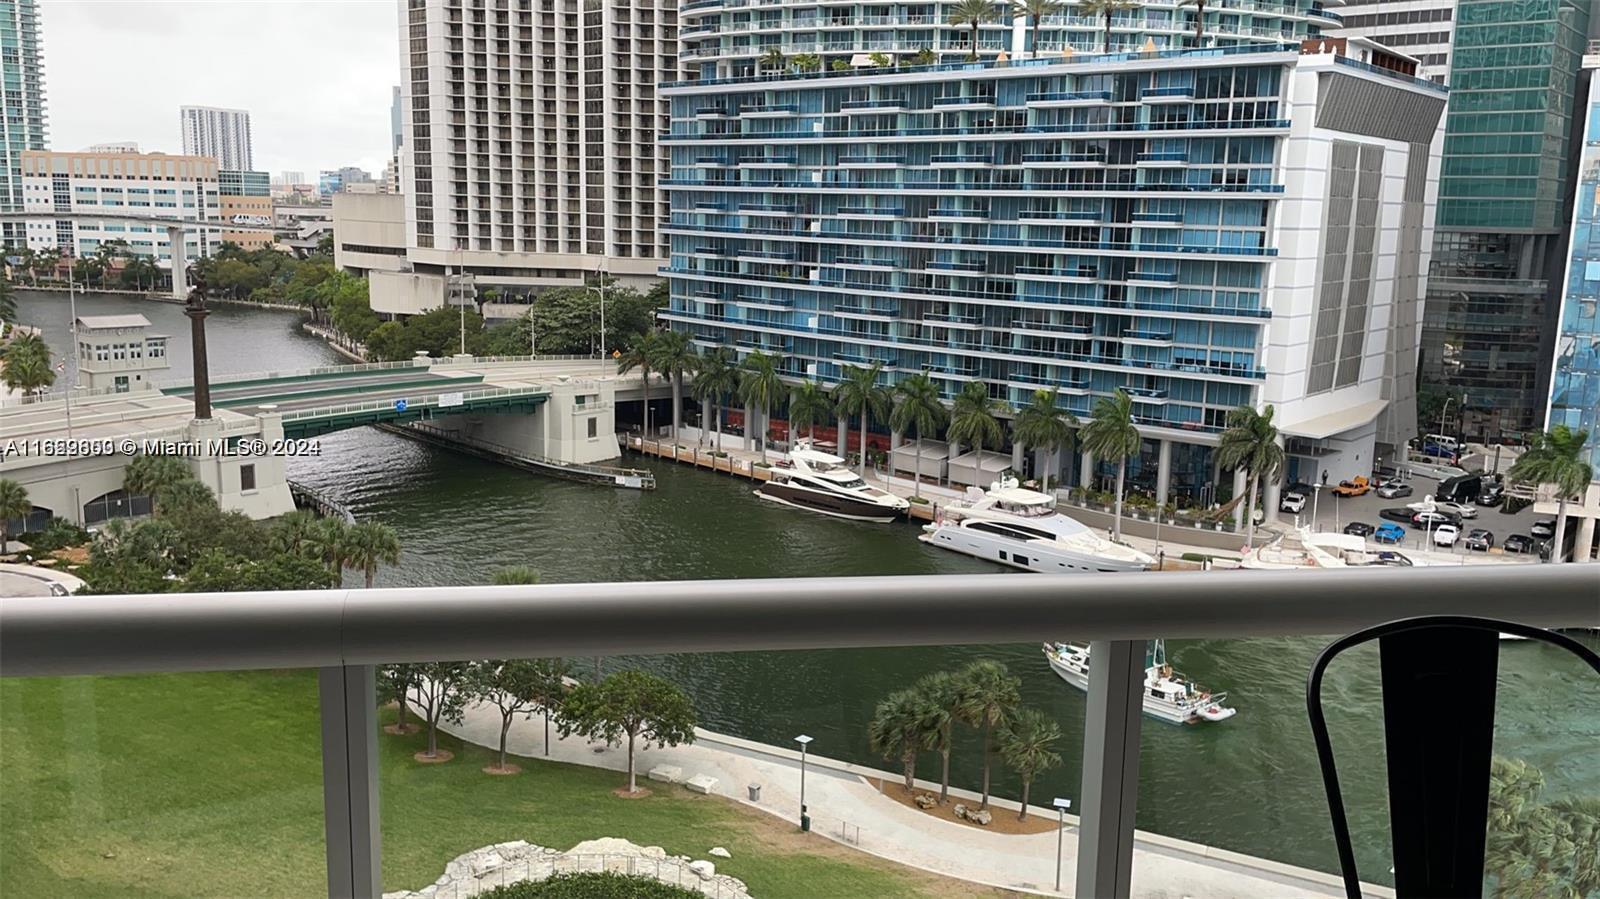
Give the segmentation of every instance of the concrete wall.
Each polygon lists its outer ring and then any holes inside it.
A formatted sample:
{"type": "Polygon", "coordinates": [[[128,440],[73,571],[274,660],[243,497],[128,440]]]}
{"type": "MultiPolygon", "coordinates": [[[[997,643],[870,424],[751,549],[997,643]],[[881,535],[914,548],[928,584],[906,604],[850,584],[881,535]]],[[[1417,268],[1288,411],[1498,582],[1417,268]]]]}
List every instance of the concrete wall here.
{"type": "Polygon", "coordinates": [[[441,275],[421,274],[373,270],[368,272],[370,305],[376,313],[391,315],[414,315],[442,306],[445,292],[445,280],[441,275]]]}
{"type": "Polygon", "coordinates": [[[334,196],[332,205],[335,265],[341,269],[359,273],[374,271],[398,272],[407,266],[405,254],[405,216],[404,197],[394,194],[339,193],[334,196]],[[358,248],[382,249],[393,252],[369,252],[358,248]]]}
{"type": "Polygon", "coordinates": [[[551,384],[552,395],[533,415],[515,414],[469,414],[441,417],[428,423],[433,426],[457,433],[464,437],[488,442],[526,453],[572,463],[593,464],[617,458],[620,454],[615,432],[615,392],[611,380],[588,381],[558,380],[551,384]]]}

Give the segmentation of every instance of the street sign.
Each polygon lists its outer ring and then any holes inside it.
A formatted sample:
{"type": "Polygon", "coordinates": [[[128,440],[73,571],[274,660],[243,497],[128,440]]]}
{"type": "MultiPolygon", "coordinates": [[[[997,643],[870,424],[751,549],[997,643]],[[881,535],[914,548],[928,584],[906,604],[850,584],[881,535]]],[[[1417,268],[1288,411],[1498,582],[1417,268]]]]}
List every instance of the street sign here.
{"type": "Polygon", "coordinates": [[[407,409],[408,405],[407,400],[402,398],[395,401],[394,406],[395,410],[400,413],[404,413],[407,409]]]}
{"type": "Polygon", "coordinates": [[[437,407],[441,408],[456,407],[464,405],[464,393],[460,392],[440,394],[437,401],[437,407]]]}

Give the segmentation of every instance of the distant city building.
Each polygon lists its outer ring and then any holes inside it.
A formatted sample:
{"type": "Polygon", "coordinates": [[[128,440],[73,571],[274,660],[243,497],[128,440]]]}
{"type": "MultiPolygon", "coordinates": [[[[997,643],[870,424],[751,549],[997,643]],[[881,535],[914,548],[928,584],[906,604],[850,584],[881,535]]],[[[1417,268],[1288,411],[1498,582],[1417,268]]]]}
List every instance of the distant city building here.
{"type": "Polygon", "coordinates": [[[138,142],[125,141],[119,142],[98,143],[86,148],[85,152],[94,153],[113,153],[136,154],[141,152],[138,142]]]}
{"type": "Polygon", "coordinates": [[[387,162],[380,184],[380,191],[387,193],[401,194],[401,173],[400,169],[401,163],[400,157],[398,155],[387,162]]]}
{"type": "Polygon", "coordinates": [[[1476,441],[1540,429],[1550,394],[1550,374],[1572,193],[1575,93],[1591,20],[1589,0],[1508,3],[1503,0],[1461,0],[1457,5],[1448,115],[1420,361],[1424,406],[1440,406],[1448,399],[1453,410],[1444,426],[1476,441]]]}
{"type": "Polygon", "coordinates": [[[148,333],[151,323],[140,314],[78,316],[73,331],[77,339],[78,386],[92,390],[113,390],[120,393],[151,389],[156,375],[164,376],[169,367],[166,335],[148,333]]]}
{"type": "Polygon", "coordinates": [[[271,193],[270,176],[265,172],[242,171],[219,169],[218,174],[219,193],[226,196],[245,196],[270,197],[271,193]]]}
{"type": "MultiPolygon", "coordinates": [[[[214,221],[220,212],[217,164],[211,157],[141,154],[29,151],[23,153],[24,212],[66,212],[214,221]]],[[[103,221],[59,219],[26,222],[27,246],[36,250],[58,249],[77,258],[92,255],[104,243],[123,239],[132,252],[153,258],[158,264],[170,268],[172,255],[166,225],[103,221]]],[[[183,254],[188,261],[209,255],[217,243],[217,231],[191,227],[185,229],[183,254]]]]}
{"type": "MultiPolygon", "coordinates": [[[[0,120],[4,133],[0,138],[0,211],[11,212],[21,211],[25,204],[21,157],[27,151],[40,151],[45,148],[46,136],[45,96],[41,58],[41,29],[35,0],[0,0],[0,62],[4,62],[5,94],[0,120]]],[[[7,244],[21,243],[26,232],[22,223],[0,223],[0,242],[7,244]]]]}
{"type": "Polygon", "coordinates": [[[372,183],[373,179],[370,173],[358,167],[347,166],[336,170],[327,170],[320,172],[318,180],[318,191],[325,199],[346,189],[351,185],[372,183]]]}
{"type": "Polygon", "coordinates": [[[1456,0],[1351,0],[1329,15],[1342,23],[1325,31],[1330,36],[1367,38],[1416,58],[1419,64],[1418,75],[1440,83],[1447,83],[1450,70],[1450,57],[1456,0]]]}
{"type": "Polygon", "coordinates": [[[274,185],[290,186],[308,183],[306,180],[304,171],[282,171],[274,180],[274,185]]]}
{"type": "MultiPolygon", "coordinates": [[[[273,205],[270,176],[265,172],[218,170],[219,215],[224,221],[257,226],[271,226],[273,222],[273,205]]],[[[272,244],[272,232],[256,230],[224,230],[221,236],[222,241],[236,244],[247,250],[262,249],[272,244]]]]}
{"type": "Polygon", "coordinates": [[[397,85],[392,88],[392,95],[390,115],[391,123],[391,153],[398,153],[403,140],[402,88],[397,85]]]}
{"type": "Polygon", "coordinates": [[[216,159],[220,168],[230,170],[252,170],[252,139],[249,112],[242,110],[195,106],[182,106],[180,110],[183,152],[187,155],[206,156],[216,159]]]}

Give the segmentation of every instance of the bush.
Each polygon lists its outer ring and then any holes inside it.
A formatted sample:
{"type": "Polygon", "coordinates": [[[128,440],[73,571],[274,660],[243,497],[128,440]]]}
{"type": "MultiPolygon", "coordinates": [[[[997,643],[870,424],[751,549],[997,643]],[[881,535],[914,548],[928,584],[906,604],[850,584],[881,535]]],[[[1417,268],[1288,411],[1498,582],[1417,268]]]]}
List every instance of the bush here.
{"type": "Polygon", "coordinates": [[[480,899],[704,899],[704,894],[651,879],[627,876],[616,872],[563,873],[542,881],[525,881],[501,886],[480,895],[480,899]]]}
{"type": "Polygon", "coordinates": [[[908,499],[914,504],[928,504],[930,501],[927,497],[915,496],[908,499]]]}
{"type": "Polygon", "coordinates": [[[89,541],[89,535],[86,530],[62,518],[52,517],[42,530],[27,537],[26,541],[34,552],[46,553],[63,548],[82,545],[89,541]]]}

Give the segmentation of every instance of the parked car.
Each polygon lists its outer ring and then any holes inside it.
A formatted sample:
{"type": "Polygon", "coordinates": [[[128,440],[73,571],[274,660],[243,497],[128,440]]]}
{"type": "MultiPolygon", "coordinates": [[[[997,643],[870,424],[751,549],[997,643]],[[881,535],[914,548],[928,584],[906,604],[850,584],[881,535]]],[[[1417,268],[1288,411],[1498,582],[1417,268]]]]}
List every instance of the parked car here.
{"type": "Polygon", "coordinates": [[[1358,475],[1355,479],[1342,481],[1333,491],[1337,496],[1349,497],[1362,496],[1371,490],[1371,485],[1367,478],[1358,475]]]}
{"type": "Polygon", "coordinates": [[[1425,510],[1416,512],[1411,517],[1412,526],[1419,529],[1429,529],[1444,526],[1459,527],[1460,519],[1452,513],[1439,510],[1430,511],[1425,510]]]}
{"type": "Polygon", "coordinates": [[[1460,537],[1460,531],[1457,526],[1449,524],[1441,524],[1431,532],[1434,545],[1438,547],[1452,547],[1460,537]]]}
{"type": "Polygon", "coordinates": [[[1306,496],[1298,492],[1288,492],[1283,494],[1280,503],[1280,511],[1298,514],[1305,508],[1307,501],[1306,496]]]}
{"type": "Polygon", "coordinates": [[[1345,534],[1363,537],[1368,537],[1374,534],[1375,529],[1372,525],[1362,522],[1351,522],[1342,529],[1345,534]]]}
{"type": "Polygon", "coordinates": [[[1405,529],[1398,524],[1391,522],[1386,522],[1379,525],[1374,531],[1373,538],[1376,542],[1397,545],[1404,541],[1406,534],[1405,529]]]}
{"type": "Polygon", "coordinates": [[[1507,537],[1503,544],[1503,552],[1508,553],[1514,553],[1521,554],[1534,552],[1536,548],[1536,542],[1528,535],[1515,534],[1507,537]]]}
{"type": "Polygon", "coordinates": [[[1493,482],[1485,481],[1476,500],[1477,505],[1485,507],[1494,507],[1500,505],[1504,498],[1504,488],[1502,484],[1493,482]]]}
{"type": "Polygon", "coordinates": [[[1481,551],[1486,552],[1494,546],[1495,539],[1493,533],[1483,528],[1475,528],[1469,532],[1465,540],[1465,547],[1469,550],[1481,551]]]}
{"type": "Polygon", "coordinates": [[[1451,501],[1443,501],[1435,499],[1434,506],[1436,510],[1454,514],[1462,518],[1474,518],[1478,515],[1476,506],[1466,503],[1451,501]]]}
{"type": "Polygon", "coordinates": [[[1403,479],[1398,470],[1389,466],[1381,467],[1371,478],[1371,483],[1376,487],[1382,487],[1389,483],[1398,482],[1402,481],[1403,479]]]}
{"type": "Polygon", "coordinates": [[[1379,512],[1379,517],[1388,521],[1404,523],[1410,523],[1417,511],[1404,507],[1385,508],[1379,512]]]}
{"type": "Polygon", "coordinates": [[[1387,483],[1376,491],[1380,497],[1392,499],[1411,496],[1414,492],[1412,486],[1403,482],[1396,481],[1387,483]]]}
{"type": "Polygon", "coordinates": [[[1555,533],[1555,521],[1551,519],[1542,519],[1534,522],[1530,528],[1530,533],[1534,538],[1545,539],[1553,538],[1555,533]]]}
{"type": "Polygon", "coordinates": [[[1400,553],[1392,551],[1380,551],[1375,554],[1374,560],[1371,564],[1383,566],[1404,567],[1411,567],[1415,564],[1407,557],[1400,553]]]}

